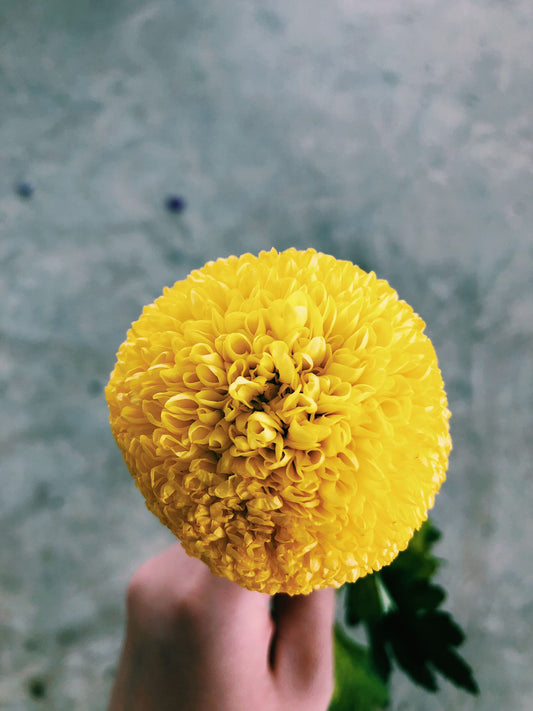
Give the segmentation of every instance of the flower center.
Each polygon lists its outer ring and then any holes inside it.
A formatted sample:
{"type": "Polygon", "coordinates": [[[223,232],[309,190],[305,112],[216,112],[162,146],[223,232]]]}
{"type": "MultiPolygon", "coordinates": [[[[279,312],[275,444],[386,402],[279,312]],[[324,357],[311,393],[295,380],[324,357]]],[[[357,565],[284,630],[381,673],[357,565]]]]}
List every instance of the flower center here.
{"type": "MultiPolygon", "coordinates": [[[[291,349],[285,341],[275,340],[270,337],[266,343],[263,338],[260,352],[245,352],[241,349],[239,356],[228,370],[228,397],[221,426],[226,427],[231,456],[248,457],[259,456],[270,471],[285,466],[295,458],[297,452],[316,452],[327,445],[328,452],[335,453],[345,447],[350,438],[350,427],[338,426],[343,416],[335,407],[348,397],[350,389],[345,387],[342,392],[335,392],[336,379],[326,376],[324,367],[329,349],[323,337],[300,339],[291,349]]],[[[230,337],[232,351],[240,343],[233,333],[230,337]]],[[[301,315],[297,311],[293,319],[301,315]]]]}

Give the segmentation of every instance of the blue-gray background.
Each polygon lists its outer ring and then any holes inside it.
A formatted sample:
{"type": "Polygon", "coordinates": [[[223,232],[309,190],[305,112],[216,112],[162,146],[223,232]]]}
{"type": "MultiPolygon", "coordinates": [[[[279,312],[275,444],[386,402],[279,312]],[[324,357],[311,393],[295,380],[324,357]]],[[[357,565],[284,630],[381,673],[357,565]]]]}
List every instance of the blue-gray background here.
{"type": "Polygon", "coordinates": [[[468,631],[464,654],[474,666],[483,694],[475,700],[446,683],[434,698],[396,674],[392,709],[399,711],[530,709],[533,687],[531,540],[533,536],[531,475],[533,300],[533,6],[530,0],[290,0],[207,1],[144,0],[0,0],[0,450],[0,707],[4,711],[97,711],[105,706],[120,642],[125,581],[138,564],[172,539],[144,507],[109,432],[103,391],[118,346],[144,304],[208,259],[272,247],[313,247],[356,262],[386,278],[424,318],[437,349],[450,398],[454,446],[449,475],[432,515],[446,535],[436,551],[448,561],[439,578],[449,591],[447,605],[468,631]],[[185,196],[188,208],[180,216],[166,211],[163,202],[169,192],[185,196]],[[34,195],[25,199],[14,190],[19,180],[32,181],[34,195]]]}

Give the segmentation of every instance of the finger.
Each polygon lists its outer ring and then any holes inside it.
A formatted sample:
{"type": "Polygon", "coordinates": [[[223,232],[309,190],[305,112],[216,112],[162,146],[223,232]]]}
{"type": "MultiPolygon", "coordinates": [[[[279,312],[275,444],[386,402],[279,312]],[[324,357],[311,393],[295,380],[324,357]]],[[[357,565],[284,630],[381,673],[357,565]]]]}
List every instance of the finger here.
{"type": "Polygon", "coordinates": [[[276,595],[273,601],[273,615],[275,630],[271,657],[273,670],[276,675],[291,675],[294,682],[306,685],[332,677],[333,669],[333,656],[332,633],[335,605],[334,589],[315,590],[307,596],[298,596],[276,595]]]}
{"type": "Polygon", "coordinates": [[[234,625],[239,625],[243,620],[238,618],[251,618],[259,616],[270,620],[270,598],[267,594],[248,590],[234,582],[210,573],[204,580],[202,588],[199,592],[207,607],[206,612],[212,610],[218,620],[227,613],[228,621],[233,621],[234,625]]]}
{"type": "Polygon", "coordinates": [[[176,598],[186,595],[189,590],[196,585],[199,578],[205,574],[206,567],[202,562],[187,555],[179,543],[176,543],[143,563],[132,576],[129,587],[129,593],[135,596],[139,591],[146,596],[153,592],[155,596],[161,596],[162,602],[171,597],[176,598]]]}
{"type": "Polygon", "coordinates": [[[266,660],[273,632],[273,623],[270,615],[268,595],[247,590],[226,579],[213,575],[203,562],[188,555],[180,544],[175,544],[142,564],[131,579],[128,592],[129,619],[135,629],[141,627],[159,638],[165,638],[174,634],[175,627],[186,623],[201,631],[202,637],[210,641],[218,648],[222,644],[240,649],[246,647],[262,649],[266,660]]]}
{"type": "Polygon", "coordinates": [[[211,622],[219,632],[223,630],[223,637],[233,640],[236,645],[240,647],[249,643],[253,645],[259,644],[264,651],[266,658],[273,634],[274,627],[270,612],[270,598],[267,594],[248,590],[229,580],[209,574],[199,594],[199,599],[204,610],[204,616],[207,623],[211,622]]]}

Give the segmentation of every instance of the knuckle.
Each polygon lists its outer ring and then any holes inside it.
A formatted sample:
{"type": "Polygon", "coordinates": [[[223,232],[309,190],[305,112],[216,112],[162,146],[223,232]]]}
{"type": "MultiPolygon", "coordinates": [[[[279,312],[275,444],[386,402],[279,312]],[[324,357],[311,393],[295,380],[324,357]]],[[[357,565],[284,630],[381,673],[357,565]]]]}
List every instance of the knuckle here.
{"type": "Polygon", "coordinates": [[[127,587],[126,598],[126,607],[129,620],[138,627],[149,630],[152,635],[158,630],[162,630],[171,634],[179,628],[195,629],[203,615],[201,594],[197,584],[185,588],[177,581],[171,581],[164,579],[155,574],[149,562],[141,566],[132,576],[127,587]]]}
{"type": "Polygon", "coordinates": [[[154,589],[154,581],[147,568],[144,564],[132,575],[127,586],[126,597],[127,607],[128,611],[134,611],[143,607],[146,602],[149,601],[156,591],[154,589]]]}

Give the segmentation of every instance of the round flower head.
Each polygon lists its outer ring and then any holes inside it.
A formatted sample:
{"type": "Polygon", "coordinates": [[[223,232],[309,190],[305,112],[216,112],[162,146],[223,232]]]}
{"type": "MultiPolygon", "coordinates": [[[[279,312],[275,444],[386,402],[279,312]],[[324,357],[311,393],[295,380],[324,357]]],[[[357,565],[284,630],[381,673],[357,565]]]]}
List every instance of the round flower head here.
{"type": "Polygon", "coordinates": [[[345,261],[310,250],[302,252],[293,249],[217,260],[190,274],[145,308],[118,351],[118,360],[106,390],[112,431],[149,509],[179,538],[188,554],[202,559],[214,573],[261,592],[307,593],[316,588],[342,585],[390,563],[425,519],[445,475],[451,445],[446,397],[434,349],[423,332],[425,324],[385,281],[345,261]]]}

